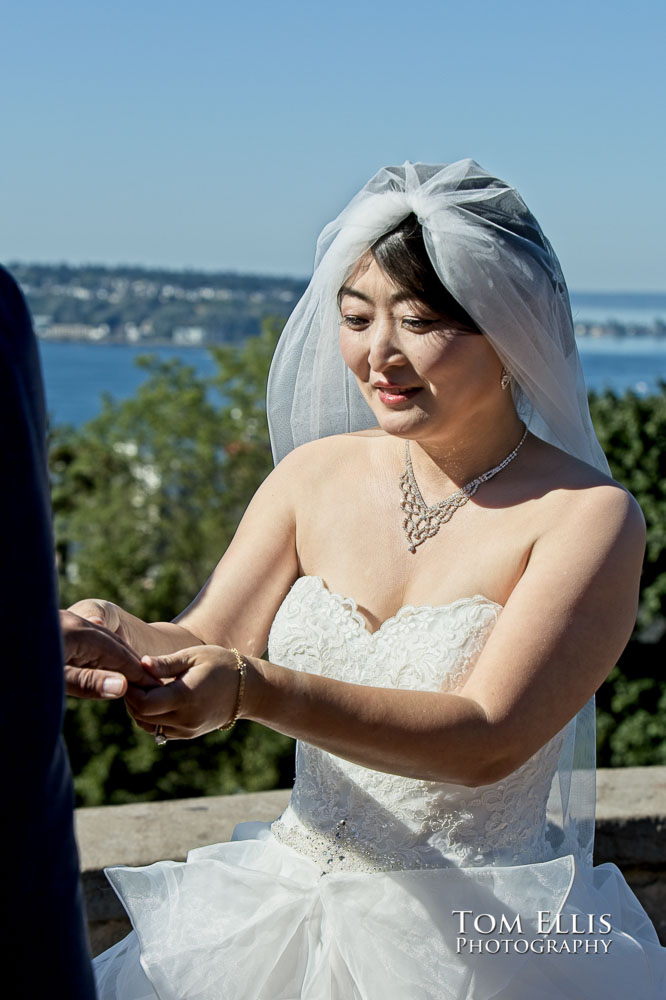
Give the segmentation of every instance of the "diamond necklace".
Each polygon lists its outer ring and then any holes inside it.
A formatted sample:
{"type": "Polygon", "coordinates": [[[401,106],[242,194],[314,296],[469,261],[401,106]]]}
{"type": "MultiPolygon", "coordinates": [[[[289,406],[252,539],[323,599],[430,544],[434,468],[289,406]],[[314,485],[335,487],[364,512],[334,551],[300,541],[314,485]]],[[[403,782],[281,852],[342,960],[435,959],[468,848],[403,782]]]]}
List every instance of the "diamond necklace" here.
{"type": "Polygon", "coordinates": [[[409,440],[405,444],[405,470],[400,478],[400,486],[403,496],[400,505],[406,516],[403,521],[403,527],[409,543],[409,552],[415,553],[417,547],[436,534],[441,526],[449,521],[457,509],[464,505],[476,492],[479,486],[492,478],[505,468],[515,458],[527,435],[526,426],[521,440],[511,453],[498,465],[485,472],[440,502],[429,507],[424,500],[415,478],[410,457],[409,440]]]}

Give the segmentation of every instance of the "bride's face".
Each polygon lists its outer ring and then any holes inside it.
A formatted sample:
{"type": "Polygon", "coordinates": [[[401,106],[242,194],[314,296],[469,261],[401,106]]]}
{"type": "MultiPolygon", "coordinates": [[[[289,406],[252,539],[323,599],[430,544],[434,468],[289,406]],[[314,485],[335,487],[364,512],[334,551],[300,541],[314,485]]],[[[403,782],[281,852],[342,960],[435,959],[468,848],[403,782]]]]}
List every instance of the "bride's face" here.
{"type": "Polygon", "coordinates": [[[340,299],[341,314],[340,343],[344,361],[354,374],[364,397],[376,416],[380,426],[388,433],[414,439],[451,434],[459,422],[466,423],[477,416],[490,420],[507,398],[500,385],[502,364],[485,336],[441,318],[422,302],[410,298],[388,279],[375,260],[362,262],[342,289],[340,299]]]}

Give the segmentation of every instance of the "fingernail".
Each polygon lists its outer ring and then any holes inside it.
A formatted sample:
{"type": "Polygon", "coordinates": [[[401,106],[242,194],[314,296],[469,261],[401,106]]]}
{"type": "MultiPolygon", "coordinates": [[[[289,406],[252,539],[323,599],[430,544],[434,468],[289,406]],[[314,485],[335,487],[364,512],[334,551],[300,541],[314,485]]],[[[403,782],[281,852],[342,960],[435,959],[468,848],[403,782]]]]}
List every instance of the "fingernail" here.
{"type": "Polygon", "coordinates": [[[110,697],[122,695],[124,687],[123,681],[119,678],[105,678],[103,682],[102,689],[104,694],[110,697]]]}

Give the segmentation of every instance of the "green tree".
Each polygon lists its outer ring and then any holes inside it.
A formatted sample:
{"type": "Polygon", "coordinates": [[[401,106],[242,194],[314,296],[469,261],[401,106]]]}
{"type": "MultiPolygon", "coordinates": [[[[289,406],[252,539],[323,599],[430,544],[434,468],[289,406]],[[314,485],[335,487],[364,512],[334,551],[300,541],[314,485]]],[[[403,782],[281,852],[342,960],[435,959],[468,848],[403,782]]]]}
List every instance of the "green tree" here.
{"type": "MultiPolygon", "coordinates": [[[[54,428],[50,448],[55,535],[62,603],[66,606],[83,597],[100,597],[114,601],[145,620],[168,620],[185,607],[201,587],[231,539],[249,498],[272,467],[264,407],[266,377],[280,325],[265,321],[262,334],[238,347],[226,346],[213,349],[218,371],[208,379],[178,360],[162,362],[150,357],[140,359],[149,376],[134,396],[120,403],[105,397],[100,415],[79,429],[54,428]]],[[[239,724],[231,734],[214,733],[197,742],[169,744],[168,752],[156,748],[151,736],[131,725],[121,704],[71,701],[66,714],[65,733],[72,762],[78,802],[92,804],[262,788],[289,783],[292,767],[293,741],[251,723],[239,724]]]]}
{"type": "Polygon", "coordinates": [[[590,407],[597,434],[608,458],[613,476],[635,496],[644,511],[647,528],[647,546],[641,582],[641,592],[636,629],[618,664],[598,693],[598,763],[608,766],[666,764],[666,681],[663,674],[663,665],[666,655],[666,382],[661,382],[658,393],[644,398],[628,392],[621,396],[613,392],[590,395],[590,407]]]}

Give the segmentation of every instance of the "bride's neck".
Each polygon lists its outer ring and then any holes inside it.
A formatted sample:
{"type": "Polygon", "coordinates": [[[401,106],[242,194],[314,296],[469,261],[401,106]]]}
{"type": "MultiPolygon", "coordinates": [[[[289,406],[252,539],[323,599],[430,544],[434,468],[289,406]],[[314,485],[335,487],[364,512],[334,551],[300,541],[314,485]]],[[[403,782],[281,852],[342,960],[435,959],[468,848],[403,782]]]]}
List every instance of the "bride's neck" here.
{"type": "Polygon", "coordinates": [[[491,420],[472,420],[453,428],[445,435],[439,435],[435,438],[418,437],[410,442],[410,455],[415,476],[420,485],[429,491],[441,495],[453,492],[503,461],[519,443],[524,431],[524,426],[517,414],[512,410],[491,420]]]}

